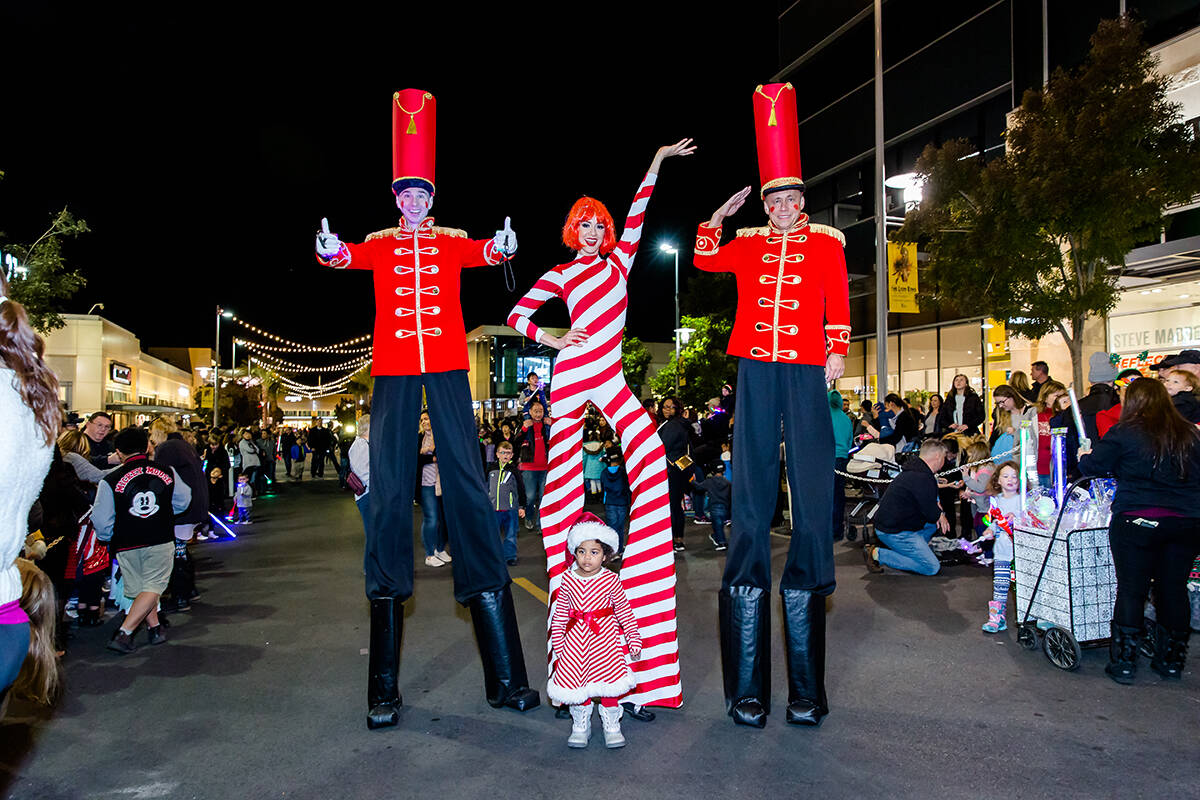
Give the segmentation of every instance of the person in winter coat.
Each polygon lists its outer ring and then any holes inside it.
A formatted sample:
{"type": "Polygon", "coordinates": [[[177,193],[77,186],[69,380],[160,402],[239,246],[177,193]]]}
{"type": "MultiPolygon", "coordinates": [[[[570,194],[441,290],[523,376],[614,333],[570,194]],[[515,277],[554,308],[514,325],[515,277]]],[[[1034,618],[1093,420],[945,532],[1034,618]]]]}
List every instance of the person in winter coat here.
{"type": "Polygon", "coordinates": [[[939,425],[944,432],[964,432],[971,436],[978,435],[980,428],[986,417],[982,401],[977,393],[970,387],[968,377],[962,373],[954,377],[952,388],[945,397],[939,416],[939,425]]]}
{"type": "Polygon", "coordinates": [[[1149,666],[1164,678],[1179,680],[1184,667],[1191,623],[1187,586],[1190,570],[1200,547],[1200,510],[1196,501],[1200,493],[1200,432],[1174,409],[1167,390],[1155,380],[1136,380],[1124,389],[1120,420],[1089,450],[1080,450],[1079,469],[1086,475],[1115,474],[1117,486],[1111,507],[1109,539],[1117,581],[1109,662],[1104,671],[1118,684],[1133,683],[1144,622],[1144,605],[1153,581],[1156,616],[1155,654],[1149,666]]]}
{"type": "Polygon", "coordinates": [[[497,515],[500,531],[503,541],[503,553],[508,566],[514,566],[518,564],[517,542],[518,520],[526,514],[519,506],[518,480],[511,466],[514,451],[510,443],[502,442],[496,449],[497,467],[489,472],[488,479],[489,500],[497,515]]]}
{"type": "MultiPolygon", "coordinates": [[[[835,389],[831,389],[828,394],[829,404],[833,426],[834,442],[835,469],[841,472],[846,471],[849,457],[849,451],[853,444],[853,424],[849,416],[843,412],[842,395],[835,389]]],[[[834,497],[832,521],[832,537],[835,542],[843,540],[845,506],[845,478],[835,472],[833,477],[834,483],[834,497]]]]}

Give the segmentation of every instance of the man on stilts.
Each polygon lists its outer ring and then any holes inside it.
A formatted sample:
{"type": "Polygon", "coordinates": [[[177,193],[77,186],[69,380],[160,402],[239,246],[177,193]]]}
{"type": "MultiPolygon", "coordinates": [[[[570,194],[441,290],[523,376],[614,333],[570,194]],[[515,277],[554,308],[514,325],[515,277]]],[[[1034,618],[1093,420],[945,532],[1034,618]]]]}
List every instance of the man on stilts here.
{"type": "Polygon", "coordinates": [[[734,273],[738,288],[738,309],[728,353],[739,357],[734,433],[737,466],[733,479],[733,525],[719,599],[719,617],[726,706],[735,723],[763,728],[770,709],[770,524],[776,501],[781,427],[792,503],[792,535],[781,581],[788,682],[787,723],[817,726],[828,711],[824,682],[826,597],[836,588],[829,526],[832,511],[834,454],[831,418],[827,409],[826,386],[842,375],[850,334],[844,238],[834,227],[810,224],[804,210],[795,91],[790,83],[759,86],[752,95],[763,202],[770,223],[764,227],[739,230],[735,239],[721,246],[722,221],[743,206],[751,187],[738,192],[698,228],[694,264],[702,270],[734,273]]]}
{"type": "Polygon", "coordinates": [[[451,546],[455,599],[470,610],[483,665],[487,703],[526,711],[539,705],[539,694],[529,688],[511,592],[495,514],[489,504],[480,463],[468,381],[465,331],[459,302],[461,269],[499,263],[516,251],[516,239],[508,225],[491,240],[470,240],[462,230],[437,227],[428,215],[434,198],[435,102],[432,93],[406,88],[393,95],[393,188],[402,216],[398,227],[370,234],[363,244],[344,244],[323,224],[316,243],[318,260],[329,267],[373,270],[376,307],[372,372],[374,379],[370,446],[371,490],[367,514],[366,585],[371,617],[367,727],[395,726],[402,703],[397,685],[404,602],[413,592],[413,500],[422,388],[428,400],[451,546]]]}

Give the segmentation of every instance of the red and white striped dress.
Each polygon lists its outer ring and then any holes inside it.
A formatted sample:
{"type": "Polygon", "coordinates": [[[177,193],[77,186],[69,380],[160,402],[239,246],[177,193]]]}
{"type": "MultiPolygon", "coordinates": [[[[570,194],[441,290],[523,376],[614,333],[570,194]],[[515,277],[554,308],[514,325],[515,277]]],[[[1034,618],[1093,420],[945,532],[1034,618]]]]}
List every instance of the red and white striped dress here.
{"type": "MultiPolygon", "coordinates": [[[[629,534],[620,576],[645,643],[641,659],[631,665],[638,685],[626,699],[637,704],[679,707],[682,703],[676,632],[675,574],[665,456],[656,428],[624,381],[621,344],[626,317],[628,277],[640,240],[645,209],[658,176],[648,173],[635,195],[620,242],[608,257],[584,256],[551,269],[541,277],[510,313],[508,324],[536,342],[541,331],[528,317],[550,298],[560,298],[568,305],[572,327],[588,331],[587,344],[561,349],[555,364],[550,398],[555,414],[551,435],[548,476],[540,513],[549,577],[551,620],[556,610],[557,596],[564,572],[575,563],[565,547],[568,529],[583,510],[582,437],[587,402],[593,402],[620,436],[632,493],[629,534]]],[[[553,677],[555,656],[552,649],[548,656],[553,677]]]]}
{"type": "Polygon", "coordinates": [[[557,665],[548,682],[547,694],[555,702],[574,705],[584,703],[595,697],[621,697],[637,684],[628,665],[618,634],[618,624],[631,648],[641,648],[639,629],[619,578],[614,572],[604,568],[591,577],[581,577],[573,569],[567,571],[559,587],[558,598],[550,628],[551,645],[557,657],[557,665]],[[589,612],[602,612],[602,616],[592,616],[589,612]]]}

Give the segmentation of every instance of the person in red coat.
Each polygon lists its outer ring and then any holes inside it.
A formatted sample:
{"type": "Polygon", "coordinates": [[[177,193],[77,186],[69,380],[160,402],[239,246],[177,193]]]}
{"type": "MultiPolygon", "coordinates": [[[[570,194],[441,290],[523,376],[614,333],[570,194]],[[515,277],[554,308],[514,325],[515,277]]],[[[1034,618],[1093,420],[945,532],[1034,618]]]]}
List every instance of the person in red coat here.
{"type": "Polygon", "coordinates": [[[733,433],[738,467],[733,476],[733,527],[718,601],[726,707],[736,723],[762,728],[770,708],[770,524],[776,502],[780,433],[785,444],[792,513],[792,535],[781,581],[789,692],[788,723],[816,726],[829,711],[824,687],[825,599],[835,588],[832,542],[828,530],[833,504],[833,481],[821,479],[834,469],[833,430],[826,399],[827,385],[842,375],[850,337],[847,278],[841,233],[832,227],[810,224],[804,209],[804,185],[801,176],[795,91],[790,83],[759,86],[753,95],[763,206],[769,225],[740,230],[734,239],[722,245],[723,221],[744,205],[751,187],[738,191],[697,229],[694,264],[699,270],[734,273],[738,286],[738,307],[728,353],[739,357],[733,433]]]}
{"type": "Polygon", "coordinates": [[[479,457],[467,375],[468,361],[460,301],[460,272],[466,268],[500,263],[516,250],[516,239],[508,224],[491,240],[470,240],[462,230],[435,226],[429,214],[434,198],[435,99],[431,93],[409,88],[393,95],[393,188],[402,217],[398,226],[369,235],[363,244],[345,244],[323,222],[316,243],[318,261],[330,267],[373,271],[376,309],[372,371],[374,377],[370,449],[372,499],[366,525],[366,592],[372,606],[368,692],[368,728],[396,725],[401,701],[397,683],[404,602],[413,592],[413,497],[416,481],[418,420],[424,390],[438,450],[439,475],[446,502],[447,527],[454,550],[452,564],[456,600],[470,610],[483,661],[486,697],[491,706],[527,710],[539,705],[539,694],[529,687],[496,516],[489,504],[479,457]]]}

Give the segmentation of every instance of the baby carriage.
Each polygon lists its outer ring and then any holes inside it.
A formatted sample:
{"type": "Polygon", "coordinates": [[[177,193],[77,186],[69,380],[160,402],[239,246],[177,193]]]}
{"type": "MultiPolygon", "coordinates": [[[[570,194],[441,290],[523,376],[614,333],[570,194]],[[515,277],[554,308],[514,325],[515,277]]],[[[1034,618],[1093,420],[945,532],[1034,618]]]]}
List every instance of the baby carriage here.
{"type": "Polygon", "coordinates": [[[896,461],[895,449],[893,445],[870,442],[851,452],[846,471],[851,477],[847,478],[847,488],[858,491],[853,506],[846,512],[844,523],[844,536],[847,541],[855,541],[861,532],[864,543],[873,529],[873,520],[878,504],[891,480],[900,474],[900,466],[896,461]]]}

